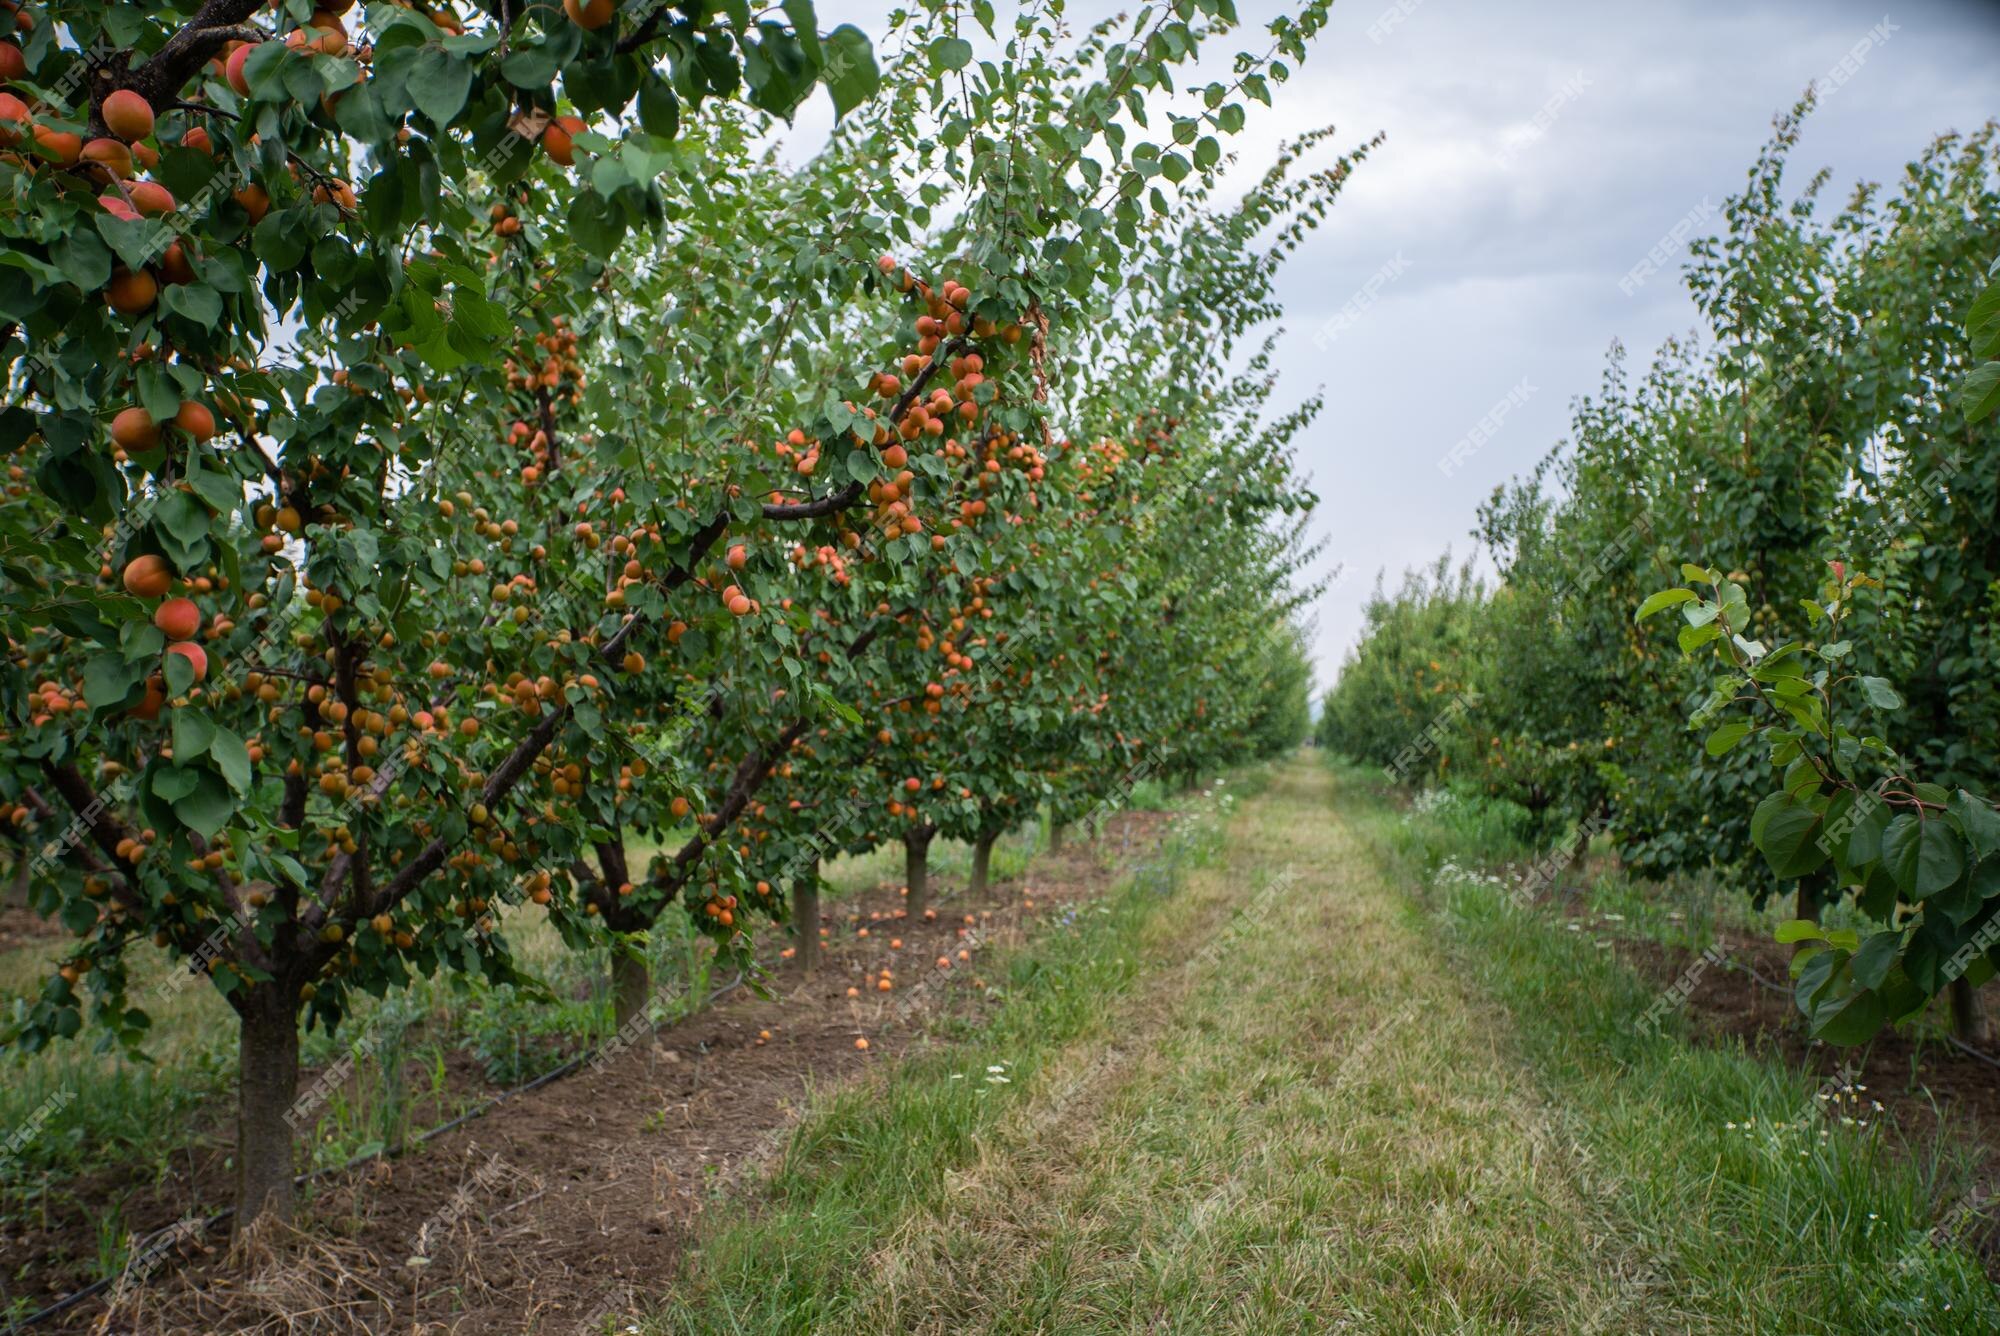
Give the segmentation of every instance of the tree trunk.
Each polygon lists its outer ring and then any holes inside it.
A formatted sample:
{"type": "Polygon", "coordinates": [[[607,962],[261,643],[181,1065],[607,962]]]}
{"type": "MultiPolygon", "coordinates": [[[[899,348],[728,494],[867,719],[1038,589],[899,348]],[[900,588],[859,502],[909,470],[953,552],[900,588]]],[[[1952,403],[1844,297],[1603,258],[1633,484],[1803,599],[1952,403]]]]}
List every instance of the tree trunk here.
{"type": "Polygon", "coordinates": [[[1064,845],[1064,826],[1052,818],[1050,822],[1049,841],[1048,847],[1050,852],[1062,852],[1064,845]]]}
{"type": "Polygon", "coordinates": [[[1589,827],[1587,822],[1579,827],[1572,842],[1572,846],[1562,874],[1565,881],[1576,878],[1586,856],[1590,840],[1589,827]]]}
{"type": "Polygon", "coordinates": [[[927,828],[904,837],[906,855],[905,870],[907,892],[906,913],[911,918],[920,918],[928,906],[928,852],[934,832],[927,828]]]}
{"type": "Polygon", "coordinates": [[[819,941],[819,869],[816,861],[795,880],[792,890],[792,911],[795,953],[803,972],[810,973],[816,966],[819,941]]]}
{"type": "Polygon", "coordinates": [[[1795,900],[1795,919],[1817,922],[1817,908],[1815,894],[1807,879],[1802,878],[1798,884],[1795,900]]]}
{"type": "Polygon", "coordinates": [[[30,873],[33,859],[24,845],[16,854],[9,886],[4,898],[6,907],[27,908],[29,904],[30,873]]]}
{"type": "Polygon", "coordinates": [[[997,832],[981,832],[974,845],[970,882],[970,890],[974,895],[985,894],[989,884],[990,860],[993,845],[997,837],[997,832]]]}
{"type": "Polygon", "coordinates": [[[250,986],[242,1004],[239,1037],[239,1109],[235,1230],[240,1234],[264,1216],[289,1223],[294,1209],[293,1126],[288,1116],[296,1098],[299,1066],[298,1020],[287,984],[276,982],[250,986]]]}
{"type": "Polygon", "coordinates": [[[1984,1018],[1977,997],[1977,990],[1961,975],[1951,981],[1949,995],[1954,1035],[1963,1043],[1977,1045],[1986,1041],[1984,1018]]]}
{"type": "Polygon", "coordinates": [[[614,1025],[621,1029],[636,1016],[643,1014],[650,999],[651,987],[650,964],[643,955],[615,948],[611,964],[611,982],[614,1005],[614,1025]]]}

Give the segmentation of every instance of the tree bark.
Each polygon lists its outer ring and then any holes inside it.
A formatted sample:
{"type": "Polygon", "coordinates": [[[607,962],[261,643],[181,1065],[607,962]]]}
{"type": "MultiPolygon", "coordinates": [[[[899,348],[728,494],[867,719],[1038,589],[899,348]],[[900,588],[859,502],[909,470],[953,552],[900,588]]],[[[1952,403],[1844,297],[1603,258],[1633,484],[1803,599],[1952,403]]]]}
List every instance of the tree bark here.
{"type": "Polygon", "coordinates": [[[997,837],[997,832],[986,831],[979,834],[974,846],[970,882],[970,889],[973,894],[984,894],[988,888],[992,847],[997,837]]]}
{"type": "Polygon", "coordinates": [[[907,892],[906,913],[911,918],[920,918],[928,906],[928,851],[935,832],[929,827],[904,837],[905,851],[905,872],[907,892]]]}
{"type": "Polygon", "coordinates": [[[239,1039],[239,1108],[235,1229],[239,1235],[265,1217],[289,1223],[294,1209],[293,1126],[288,1116],[296,1097],[299,1066],[298,1020],[288,985],[281,981],[250,986],[241,1005],[239,1039]]]}
{"type": "Polygon", "coordinates": [[[615,948],[611,964],[611,979],[614,1008],[614,1025],[621,1030],[630,1020],[644,1012],[650,999],[652,985],[649,962],[643,955],[615,948]]]}
{"type": "Polygon", "coordinates": [[[1049,842],[1048,848],[1050,852],[1062,852],[1064,845],[1064,826],[1052,818],[1050,823],[1049,842]]]}
{"type": "Polygon", "coordinates": [[[29,904],[30,875],[32,860],[27,848],[23,846],[16,852],[9,886],[1,903],[13,908],[27,908],[29,904]]]}
{"type": "Polygon", "coordinates": [[[802,971],[810,974],[816,966],[819,942],[819,870],[816,860],[795,880],[792,890],[792,913],[795,952],[802,971]]]}
{"type": "Polygon", "coordinates": [[[1949,989],[1950,1008],[1954,1035],[1963,1043],[1975,1045],[1985,1042],[1986,1028],[1976,989],[1961,975],[1952,980],[1949,989]]]}

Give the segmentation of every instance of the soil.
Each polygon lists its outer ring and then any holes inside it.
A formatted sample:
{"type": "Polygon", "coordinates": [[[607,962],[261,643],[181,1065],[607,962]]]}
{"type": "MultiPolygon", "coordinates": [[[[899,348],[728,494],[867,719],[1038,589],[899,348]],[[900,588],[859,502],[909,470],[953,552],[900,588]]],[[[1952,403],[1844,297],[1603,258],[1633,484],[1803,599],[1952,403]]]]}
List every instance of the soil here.
{"type": "MultiPolygon", "coordinates": [[[[978,899],[932,875],[934,913],[909,921],[894,884],[825,904],[822,962],[809,977],[787,960],[764,982],[769,998],[742,987],[677,1025],[643,1036],[622,1052],[507,1100],[402,1156],[336,1174],[303,1188],[296,1234],[255,1239],[232,1259],[223,1229],[169,1241],[155,1256],[147,1283],[90,1298],[34,1331],[176,1336],[180,1333],[599,1333],[665,1288],[704,1211],[775,1158],[803,1110],[826,1088],[871,1079],[880,1065],[926,1040],[934,1022],[947,1013],[976,1013],[988,1000],[980,966],[993,950],[1021,941],[1045,912],[1105,893],[1126,861],[1151,856],[1165,838],[1165,814],[1127,811],[1108,819],[1096,840],[1038,856],[1024,884],[998,881],[978,899]],[[890,991],[878,987],[884,967],[893,972],[890,991]]],[[[135,1193],[129,1167],[111,1167],[65,1186],[84,1206],[41,1227],[14,1221],[0,1242],[0,1275],[41,1279],[49,1302],[88,1281],[99,1219],[87,1204],[118,1202],[127,1226],[141,1234],[216,1210],[230,1195],[227,1136],[135,1193]]],[[[450,1084],[461,1096],[484,1085],[476,1063],[454,1061],[450,1084]]]]}
{"type": "Polygon", "coordinates": [[[56,921],[42,916],[30,909],[16,905],[0,905],[0,952],[8,951],[42,942],[66,939],[72,936],[56,921]]]}

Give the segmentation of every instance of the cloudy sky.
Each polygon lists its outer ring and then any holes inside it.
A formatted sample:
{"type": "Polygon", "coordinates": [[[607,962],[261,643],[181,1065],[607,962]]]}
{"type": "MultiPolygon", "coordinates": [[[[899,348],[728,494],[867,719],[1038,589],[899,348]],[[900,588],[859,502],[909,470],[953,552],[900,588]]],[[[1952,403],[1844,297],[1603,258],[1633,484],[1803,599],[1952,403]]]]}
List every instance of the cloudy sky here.
{"type": "MultiPolygon", "coordinates": [[[[1324,385],[1329,405],[1300,448],[1321,501],[1312,527],[1327,542],[1320,573],[1340,572],[1318,608],[1316,656],[1321,683],[1330,683],[1361,627],[1361,610],[1377,575],[1475,549],[1469,533],[1478,501],[1562,440],[1572,398],[1594,389],[1614,339],[1642,366],[1662,338],[1694,329],[1697,315],[1679,284],[1680,244],[1660,273],[1620,286],[1658,243],[1738,190],[1773,118],[1817,80],[1823,95],[1793,160],[1800,177],[1824,165],[1835,177],[1826,197],[1839,202],[1856,179],[1889,180],[1939,131],[1971,128],[2000,113],[2000,0],[1895,0],[1895,7],[1805,0],[1342,0],[1304,68],[1237,139],[1243,180],[1267,166],[1281,137],[1331,123],[1344,147],[1384,130],[1388,142],[1358,170],[1327,222],[1288,264],[1280,361],[1285,392],[1299,398],[1324,385]],[[1490,412],[1503,421],[1482,445],[1467,437],[1490,412]]],[[[880,9],[866,3],[822,3],[821,17],[881,33],[880,9]]],[[[1246,24],[1260,27],[1285,7],[1269,0],[1237,0],[1246,24]]],[[[1079,25],[1115,11],[1102,0],[1080,0],[1069,11],[1079,25]]]]}

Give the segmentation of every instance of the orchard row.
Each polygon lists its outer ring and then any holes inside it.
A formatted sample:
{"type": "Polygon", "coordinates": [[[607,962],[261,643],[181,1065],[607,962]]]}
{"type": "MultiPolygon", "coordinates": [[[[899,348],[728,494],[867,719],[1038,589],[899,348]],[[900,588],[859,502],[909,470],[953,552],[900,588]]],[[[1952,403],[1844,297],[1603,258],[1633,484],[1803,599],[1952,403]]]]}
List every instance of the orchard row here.
{"type": "Polygon", "coordinates": [[[2000,431],[1991,414],[2000,314],[1992,220],[2000,215],[1999,126],[1936,141],[1891,192],[1862,190],[1841,210],[1811,210],[1819,179],[1794,196],[1781,179],[1805,106],[1783,121],[1715,238],[1696,244],[1687,285],[1712,327],[1702,345],[1671,344],[1637,384],[1614,362],[1600,394],[1577,405],[1570,441],[1530,477],[1496,491],[1478,521],[1502,580],[1490,593],[1444,564],[1371,604],[1368,634],[1326,705],[1322,739],[1414,783],[1444,782],[1512,800],[1544,838],[1608,830],[1627,865],[1651,876],[1719,868],[1759,903],[1780,894],[1794,903],[1796,1003],[1819,1036],[1856,1043],[1951,992],[1961,1025],[1976,1015],[1969,996],[2000,964],[2000,694],[1992,670],[2000,644],[2000,431]],[[1867,931],[1821,929],[1821,913],[1843,899],[1859,908],[1867,931]]]}
{"type": "Polygon", "coordinates": [[[1271,418],[1265,351],[1243,344],[1275,311],[1272,261],[1326,210],[1348,166],[1301,174],[1294,155],[1228,208],[1210,202],[1224,141],[1303,55],[1323,8],[1281,19],[1225,83],[1182,85],[1191,60],[1234,22],[1226,0],[1186,0],[1072,39],[1047,7],[917,6],[875,44],[850,27],[822,35],[802,2],[775,19],[711,4],[346,10],[210,0],[192,15],[84,2],[19,10],[3,73],[0,331],[13,370],[5,426],[0,783],[10,837],[33,863],[32,904],[76,935],[39,995],[15,1002],[8,1039],[32,1048],[94,1029],[139,1046],[148,1020],[128,995],[132,945],[146,940],[207,974],[240,1018],[239,1224],[290,1211],[300,1026],[336,1027],[360,999],[443,970],[516,978],[509,930],[544,914],[577,949],[612,945],[621,1022],[645,1002],[644,937],[669,912],[689,914],[725,960],[752,966],[828,857],[900,842],[919,914],[933,839],[992,840],[1025,822],[1089,820],[1147,774],[1172,783],[1292,741],[1303,725],[1298,523],[1310,503],[1288,448],[1317,403],[1271,418]],[[793,170],[763,148],[772,121],[823,84],[840,119],[827,148],[793,170]]]}

